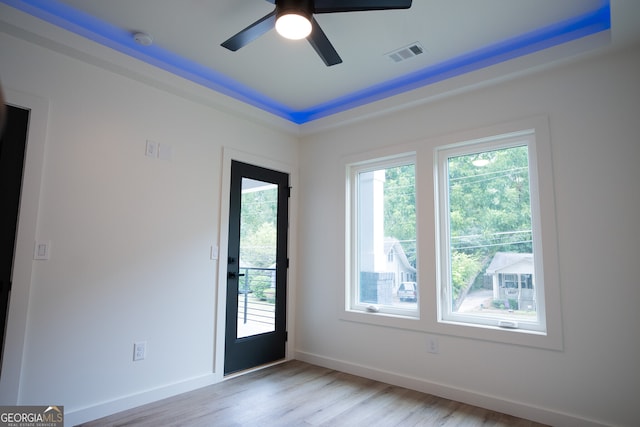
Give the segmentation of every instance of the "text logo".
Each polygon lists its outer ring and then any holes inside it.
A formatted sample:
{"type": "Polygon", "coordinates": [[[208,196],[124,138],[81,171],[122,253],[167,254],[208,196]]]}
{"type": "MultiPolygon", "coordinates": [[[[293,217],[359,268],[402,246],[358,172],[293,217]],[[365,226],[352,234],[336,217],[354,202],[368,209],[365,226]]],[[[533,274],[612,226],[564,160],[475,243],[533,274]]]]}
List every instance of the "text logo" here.
{"type": "Polygon", "coordinates": [[[0,427],[64,427],[64,411],[63,406],[45,406],[0,406],[0,427]]]}

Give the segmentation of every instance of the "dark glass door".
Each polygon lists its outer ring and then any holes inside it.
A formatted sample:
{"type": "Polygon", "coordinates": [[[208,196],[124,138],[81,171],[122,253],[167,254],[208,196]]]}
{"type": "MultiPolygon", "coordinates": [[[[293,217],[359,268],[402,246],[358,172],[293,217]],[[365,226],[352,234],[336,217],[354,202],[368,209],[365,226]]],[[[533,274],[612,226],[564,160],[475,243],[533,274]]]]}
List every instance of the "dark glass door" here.
{"type": "Polygon", "coordinates": [[[8,105],[4,133],[0,135],[0,196],[2,209],[0,209],[0,266],[0,337],[0,353],[3,349],[6,317],[11,288],[12,268],[13,264],[22,179],[26,142],[30,111],[8,105]]]}
{"type": "Polygon", "coordinates": [[[229,234],[227,266],[227,293],[225,351],[225,375],[285,358],[286,332],[286,296],[288,260],[287,254],[289,182],[288,174],[232,160],[229,220],[229,234]]]}

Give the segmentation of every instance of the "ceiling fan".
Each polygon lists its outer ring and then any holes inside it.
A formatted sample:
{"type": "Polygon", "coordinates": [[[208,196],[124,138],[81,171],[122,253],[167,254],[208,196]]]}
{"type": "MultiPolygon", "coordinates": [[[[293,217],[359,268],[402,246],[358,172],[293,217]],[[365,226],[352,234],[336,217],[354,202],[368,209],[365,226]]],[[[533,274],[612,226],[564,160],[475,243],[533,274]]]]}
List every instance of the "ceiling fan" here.
{"type": "Polygon", "coordinates": [[[292,39],[299,39],[306,38],[327,66],[339,64],[343,61],[313,16],[314,14],[399,9],[407,9],[411,7],[412,0],[266,0],[276,6],[274,11],[268,14],[225,41],[220,45],[232,51],[238,50],[275,27],[278,32],[284,37],[292,39]]]}

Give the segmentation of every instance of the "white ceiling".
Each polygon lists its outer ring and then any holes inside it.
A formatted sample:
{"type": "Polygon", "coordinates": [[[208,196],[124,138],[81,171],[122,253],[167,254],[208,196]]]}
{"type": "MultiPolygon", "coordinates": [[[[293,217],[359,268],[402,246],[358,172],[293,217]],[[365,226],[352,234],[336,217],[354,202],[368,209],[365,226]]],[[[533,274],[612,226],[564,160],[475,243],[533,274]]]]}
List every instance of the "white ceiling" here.
{"type": "Polygon", "coordinates": [[[607,30],[601,12],[592,24],[588,18],[591,13],[609,6],[608,0],[414,0],[411,9],[327,14],[316,15],[317,20],[343,60],[342,64],[326,67],[307,41],[284,40],[273,30],[236,52],[232,52],[220,46],[222,42],[274,9],[273,3],[263,0],[89,0],[0,0],[2,2],[101,43],[139,58],[296,123],[307,122],[468,72],[537,50],[607,30]],[[421,43],[426,53],[398,63],[392,61],[385,54],[415,42],[421,43]],[[145,47],[133,43],[132,34],[138,31],[148,33],[154,40],[153,46],[145,47]],[[579,24],[577,32],[573,20],[579,24]]]}

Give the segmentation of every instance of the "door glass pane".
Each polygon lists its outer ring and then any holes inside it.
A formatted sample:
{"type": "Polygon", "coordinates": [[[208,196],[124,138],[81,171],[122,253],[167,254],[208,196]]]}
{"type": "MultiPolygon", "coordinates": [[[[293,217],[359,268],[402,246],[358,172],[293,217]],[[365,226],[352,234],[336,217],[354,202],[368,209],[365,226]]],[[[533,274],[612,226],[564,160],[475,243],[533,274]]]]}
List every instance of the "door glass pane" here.
{"type": "Polygon", "coordinates": [[[276,268],[277,216],[278,189],[276,184],[251,179],[243,178],[241,204],[239,266],[237,338],[241,338],[275,331],[276,268]]]}

